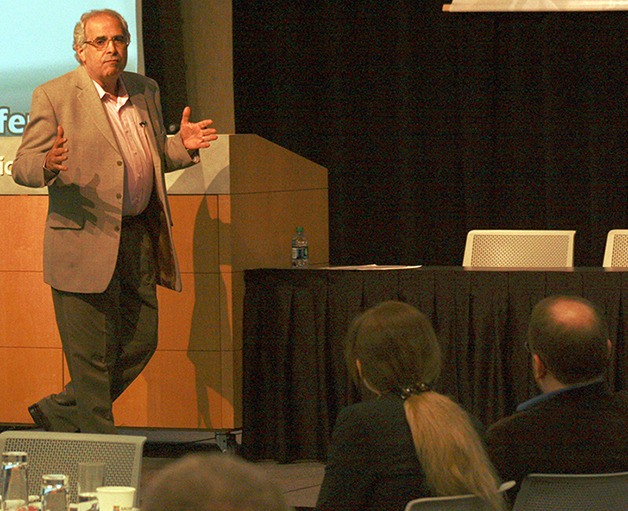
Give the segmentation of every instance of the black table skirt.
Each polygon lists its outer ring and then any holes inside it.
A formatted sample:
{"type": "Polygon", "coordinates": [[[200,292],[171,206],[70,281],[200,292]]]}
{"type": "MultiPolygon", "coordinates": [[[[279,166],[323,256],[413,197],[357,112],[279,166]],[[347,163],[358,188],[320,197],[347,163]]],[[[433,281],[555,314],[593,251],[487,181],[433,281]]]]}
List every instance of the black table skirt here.
{"type": "Polygon", "coordinates": [[[543,297],[555,294],[578,294],[594,302],[605,312],[615,350],[608,383],[616,390],[626,388],[627,360],[624,333],[628,331],[628,272],[588,268],[559,271],[470,270],[459,267],[427,267],[416,269],[384,270],[264,269],[245,271],[243,354],[243,455],[250,459],[272,459],[281,462],[300,460],[325,460],[335,418],[340,408],[359,399],[360,389],[355,389],[348,380],[343,353],[343,340],[349,323],[360,312],[384,300],[394,299],[412,303],[431,318],[443,350],[444,364],[438,390],[452,396],[466,409],[487,425],[512,412],[517,404],[539,393],[530,375],[529,356],[523,347],[531,308],[543,297]]]}

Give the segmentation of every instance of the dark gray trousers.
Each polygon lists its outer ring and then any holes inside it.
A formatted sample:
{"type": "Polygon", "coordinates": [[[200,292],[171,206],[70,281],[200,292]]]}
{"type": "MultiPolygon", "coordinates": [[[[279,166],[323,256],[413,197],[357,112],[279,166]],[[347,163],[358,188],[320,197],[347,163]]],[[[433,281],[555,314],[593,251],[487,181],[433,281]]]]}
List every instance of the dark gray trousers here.
{"type": "Polygon", "coordinates": [[[98,433],[116,433],[112,409],[113,403],[141,372],[156,350],[158,338],[158,313],[153,245],[145,222],[141,216],[123,220],[119,253],[113,278],[105,292],[91,294],[71,293],[52,289],[56,318],[71,379],[62,392],[46,397],[37,403],[55,431],[74,431],[98,433]]]}

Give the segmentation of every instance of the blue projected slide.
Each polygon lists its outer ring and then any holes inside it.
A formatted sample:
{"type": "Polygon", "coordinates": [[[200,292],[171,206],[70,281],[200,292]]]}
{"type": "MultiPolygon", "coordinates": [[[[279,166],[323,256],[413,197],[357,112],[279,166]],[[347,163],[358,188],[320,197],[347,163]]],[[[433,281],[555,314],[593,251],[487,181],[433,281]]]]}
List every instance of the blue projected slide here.
{"type": "Polygon", "coordinates": [[[72,46],[74,26],[84,12],[105,6],[121,13],[128,22],[131,35],[127,70],[143,72],[143,60],[141,56],[141,0],[65,0],[54,2],[47,0],[0,0],[0,5],[4,22],[0,35],[0,137],[18,137],[22,135],[28,116],[32,92],[35,87],[78,66],[72,46]]]}

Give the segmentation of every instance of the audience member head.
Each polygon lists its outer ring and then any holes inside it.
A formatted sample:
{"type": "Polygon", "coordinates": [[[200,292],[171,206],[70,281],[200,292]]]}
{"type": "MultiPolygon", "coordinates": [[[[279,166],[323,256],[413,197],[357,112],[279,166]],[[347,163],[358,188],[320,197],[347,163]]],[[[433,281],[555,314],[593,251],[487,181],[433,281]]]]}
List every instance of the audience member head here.
{"type": "Polygon", "coordinates": [[[150,482],[142,501],[142,511],[288,511],[292,509],[286,503],[280,490],[262,469],[237,457],[219,453],[212,454],[193,454],[185,456],[162,469],[150,482]]]}
{"type": "Polygon", "coordinates": [[[535,377],[539,382],[548,375],[564,386],[587,382],[603,376],[609,364],[611,347],[606,326],[599,311],[591,302],[579,296],[552,296],[542,300],[533,308],[528,331],[528,347],[533,355],[535,377]]]}
{"type": "Polygon", "coordinates": [[[430,389],[441,371],[441,358],[438,340],[430,322],[424,314],[410,304],[388,300],[368,310],[354,320],[348,331],[346,346],[346,356],[349,370],[356,382],[362,382],[379,395],[394,393],[404,399],[404,408],[418,458],[425,473],[427,481],[435,495],[445,496],[473,493],[484,499],[493,510],[504,509],[504,501],[497,492],[498,480],[475,427],[466,412],[449,398],[430,389]]]}
{"type": "Polygon", "coordinates": [[[394,392],[400,393],[405,389],[411,389],[415,386],[430,386],[440,374],[441,363],[439,346],[436,336],[428,318],[416,308],[408,304],[395,301],[387,301],[375,306],[358,317],[349,328],[346,346],[346,354],[349,371],[356,383],[363,381],[367,387],[379,394],[394,392]]]}

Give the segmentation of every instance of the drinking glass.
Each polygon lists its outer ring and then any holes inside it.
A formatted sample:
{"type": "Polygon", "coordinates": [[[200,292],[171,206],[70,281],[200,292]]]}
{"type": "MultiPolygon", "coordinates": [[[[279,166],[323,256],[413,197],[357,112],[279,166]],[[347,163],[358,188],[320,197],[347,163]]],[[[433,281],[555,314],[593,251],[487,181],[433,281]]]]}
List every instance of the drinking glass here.
{"type": "Polygon", "coordinates": [[[67,485],[68,481],[68,476],[61,474],[48,474],[42,476],[41,497],[41,511],[68,511],[68,489],[67,485]]]}
{"type": "Polygon", "coordinates": [[[104,486],[105,468],[105,463],[99,462],[81,462],[78,466],[78,479],[77,483],[78,503],[78,511],[83,511],[96,510],[98,507],[97,488],[104,486]]]}
{"type": "Polygon", "coordinates": [[[2,465],[0,479],[0,499],[2,511],[23,511],[27,509],[28,505],[28,470],[27,453],[20,451],[12,451],[2,453],[2,465]]]}

